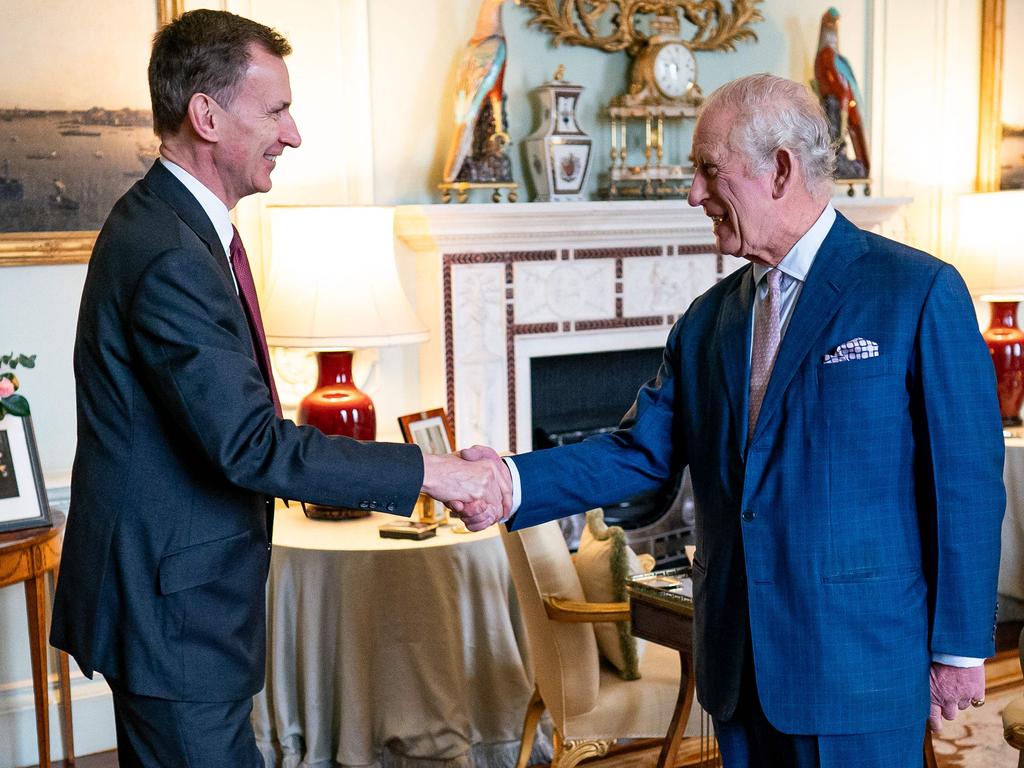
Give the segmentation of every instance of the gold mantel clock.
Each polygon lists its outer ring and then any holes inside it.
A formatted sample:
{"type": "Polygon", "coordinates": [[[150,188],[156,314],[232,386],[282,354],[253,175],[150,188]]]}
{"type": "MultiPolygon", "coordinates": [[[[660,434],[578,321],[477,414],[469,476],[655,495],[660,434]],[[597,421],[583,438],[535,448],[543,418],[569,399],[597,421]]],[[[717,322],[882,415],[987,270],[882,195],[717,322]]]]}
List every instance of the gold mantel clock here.
{"type": "Polygon", "coordinates": [[[652,105],[700,105],[701,93],[696,81],[697,73],[696,59],[688,44],[679,37],[679,23],[677,17],[663,16],[654,20],[650,25],[658,33],[646,39],[634,57],[631,72],[631,81],[627,92],[616,100],[622,104],[631,106],[652,105]]]}
{"type": "Polygon", "coordinates": [[[609,198],[629,196],[650,198],[686,196],[693,173],[687,162],[688,148],[682,145],[686,121],[694,118],[703,99],[697,80],[696,51],[734,51],[737,41],[758,39],[750,26],[764,18],[756,6],[763,0],[734,0],[727,11],[725,3],[702,0],[606,0],[600,3],[583,0],[521,0],[535,15],[529,22],[551,31],[555,45],[566,43],[597,48],[607,52],[626,51],[633,57],[628,88],[610,102],[607,111],[611,126],[611,165],[605,190],[609,198]],[[630,157],[630,147],[641,145],[636,132],[642,131],[643,157],[630,157]],[[688,39],[681,34],[682,19],[694,28],[688,39]]]}

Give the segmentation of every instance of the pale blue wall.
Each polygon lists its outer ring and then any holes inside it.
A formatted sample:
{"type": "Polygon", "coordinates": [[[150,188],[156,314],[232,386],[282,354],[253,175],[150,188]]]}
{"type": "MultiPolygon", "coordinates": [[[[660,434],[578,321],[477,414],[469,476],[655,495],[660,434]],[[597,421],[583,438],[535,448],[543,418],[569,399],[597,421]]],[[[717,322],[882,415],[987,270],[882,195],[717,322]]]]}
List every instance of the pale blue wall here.
{"type": "MultiPolygon", "coordinates": [[[[478,0],[392,0],[370,4],[370,44],[373,103],[375,200],[381,205],[438,202],[436,187],[452,131],[451,120],[455,74],[462,51],[474,29],[478,0]],[[396,25],[397,17],[408,19],[406,24],[396,25]]],[[[566,79],[584,86],[579,112],[580,125],[594,138],[594,171],[608,169],[609,127],[602,113],[607,103],[627,87],[630,58],[625,52],[610,53],[579,46],[553,47],[550,34],[536,25],[527,26],[532,10],[506,2],[502,10],[509,55],[505,83],[514,178],[521,185],[525,182],[520,143],[537,128],[537,109],[530,91],[551,77],[558,63],[566,66],[566,79]]],[[[811,76],[821,14],[829,4],[812,4],[795,0],[768,0],[759,6],[765,19],[754,26],[759,40],[739,42],[736,52],[698,53],[698,82],[706,93],[736,76],[766,71],[806,82],[811,76]]],[[[847,0],[833,3],[841,13],[840,43],[866,89],[867,32],[872,4],[866,0],[847,0]]],[[[600,176],[592,173],[586,192],[595,196],[600,176]]]]}
{"type": "Polygon", "coordinates": [[[35,368],[16,370],[21,386],[20,391],[30,402],[34,427],[44,470],[55,483],[67,482],[75,449],[74,420],[74,382],[72,370],[72,350],[79,303],[86,270],[84,264],[43,267],[11,267],[0,269],[0,351],[37,355],[35,368]]]}

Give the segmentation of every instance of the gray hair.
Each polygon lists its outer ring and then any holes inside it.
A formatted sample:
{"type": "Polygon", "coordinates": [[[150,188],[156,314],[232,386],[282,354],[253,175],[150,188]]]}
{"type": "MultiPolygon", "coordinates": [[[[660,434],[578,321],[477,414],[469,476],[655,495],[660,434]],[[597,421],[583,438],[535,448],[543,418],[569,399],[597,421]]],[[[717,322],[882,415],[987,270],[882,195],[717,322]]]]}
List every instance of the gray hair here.
{"type": "Polygon", "coordinates": [[[745,155],[748,172],[760,175],[771,169],[777,150],[785,148],[797,158],[801,166],[805,186],[812,195],[830,195],[836,164],[835,150],[830,137],[828,121],[820,104],[803,85],[787,79],[764,73],[742,77],[729,82],[715,90],[707,99],[701,111],[702,115],[713,109],[728,108],[736,110],[736,119],[730,134],[730,145],[745,155]]]}

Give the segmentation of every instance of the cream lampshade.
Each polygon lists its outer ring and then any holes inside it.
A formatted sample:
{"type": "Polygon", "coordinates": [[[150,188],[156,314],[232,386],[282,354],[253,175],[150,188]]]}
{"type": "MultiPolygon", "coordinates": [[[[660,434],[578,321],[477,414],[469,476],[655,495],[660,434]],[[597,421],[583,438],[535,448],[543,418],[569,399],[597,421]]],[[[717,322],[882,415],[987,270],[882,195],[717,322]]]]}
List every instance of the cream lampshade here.
{"type": "Polygon", "coordinates": [[[983,334],[992,357],[996,375],[1001,415],[1004,426],[1017,426],[1021,424],[1021,408],[1024,403],[1024,333],[1017,325],[1017,309],[1024,296],[1024,190],[963,195],[959,201],[959,233],[957,257],[969,286],[978,298],[992,305],[991,325],[983,334]]]}
{"type": "Polygon", "coordinates": [[[376,437],[376,423],[372,400],[352,382],[352,349],[422,342],[429,336],[425,326],[417,317],[400,284],[394,259],[393,208],[352,206],[270,207],[271,263],[263,315],[268,345],[317,349],[318,387],[301,401],[296,420],[316,426],[328,434],[340,434],[368,441],[376,437]]]}

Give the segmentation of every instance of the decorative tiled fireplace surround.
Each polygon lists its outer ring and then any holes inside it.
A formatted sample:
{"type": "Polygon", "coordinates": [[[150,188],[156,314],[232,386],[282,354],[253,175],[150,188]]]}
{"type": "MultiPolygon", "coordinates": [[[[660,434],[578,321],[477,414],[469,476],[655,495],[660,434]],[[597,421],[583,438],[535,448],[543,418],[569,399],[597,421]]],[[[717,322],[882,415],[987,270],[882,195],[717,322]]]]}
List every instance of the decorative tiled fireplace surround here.
{"type": "MultiPolygon", "coordinates": [[[[530,360],[535,357],[662,346],[674,321],[698,295],[744,262],[715,254],[711,224],[702,212],[681,201],[552,203],[399,207],[396,218],[396,236],[417,253],[417,302],[438,343],[428,346],[426,357],[443,356],[444,400],[455,427],[457,445],[486,444],[501,450],[522,451],[531,449],[530,360]],[[423,308],[436,308],[433,317],[425,317],[423,308]]],[[[903,221],[897,214],[909,198],[836,198],[833,204],[858,226],[900,238],[903,221]]],[[[429,359],[420,374],[431,375],[429,359]]]]}

